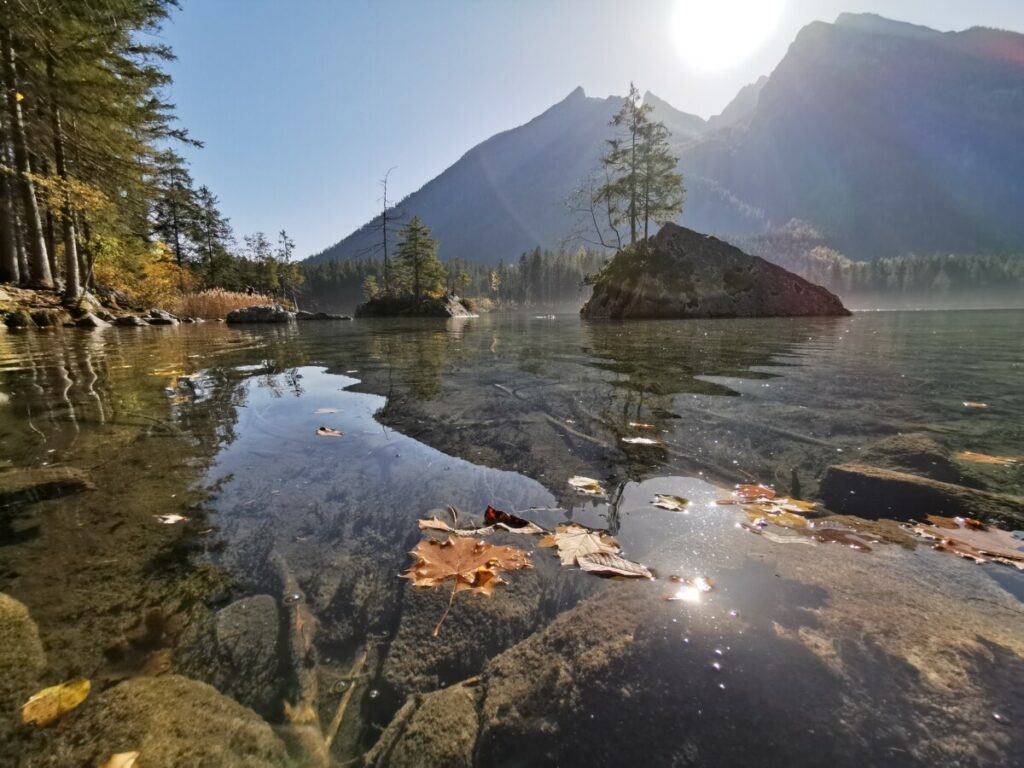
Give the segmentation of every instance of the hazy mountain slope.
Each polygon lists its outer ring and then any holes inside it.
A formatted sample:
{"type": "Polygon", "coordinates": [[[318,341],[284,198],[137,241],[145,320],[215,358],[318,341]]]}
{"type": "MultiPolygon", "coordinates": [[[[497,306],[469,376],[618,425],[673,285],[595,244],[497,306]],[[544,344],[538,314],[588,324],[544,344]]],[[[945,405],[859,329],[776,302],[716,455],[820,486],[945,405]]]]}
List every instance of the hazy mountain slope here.
{"type": "MultiPolygon", "coordinates": [[[[487,263],[516,259],[520,254],[539,245],[554,246],[569,232],[571,222],[567,202],[572,190],[595,168],[609,133],[608,123],[622,101],[617,98],[588,98],[580,87],[563,100],[524,125],[497,135],[474,147],[448,169],[400,203],[396,209],[421,216],[439,240],[441,258],[460,257],[487,263]]],[[[314,258],[313,262],[365,254],[379,239],[380,217],[314,258]]]]}
{"type": "Polygon", "coordinates": [[[776,224],[795,217],[815,223],[838,249],[858,259],[912,252],[1024,249],[1024,219],[1019,210],[1024,194],[1024,74],[1024,35],[980,29],[945,34],[872,16],[843,16],[834,24],[815,23],[804,28],[762,90],[750,122],[686,147],[680,165],[693,175],[711,179],[776,224]]]}

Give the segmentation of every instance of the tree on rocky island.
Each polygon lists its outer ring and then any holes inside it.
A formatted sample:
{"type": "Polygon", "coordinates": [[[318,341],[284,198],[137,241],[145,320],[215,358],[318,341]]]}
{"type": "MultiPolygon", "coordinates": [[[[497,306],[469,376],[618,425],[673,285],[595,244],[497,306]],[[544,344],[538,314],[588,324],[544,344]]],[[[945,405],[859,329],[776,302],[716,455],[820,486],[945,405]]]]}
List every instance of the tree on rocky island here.
{"type": "Polygon", "coordinates": [[[444,290],[445,271],[444,266],[437,257],[438,241],[431,237],[431,231],[418,216],[414,216],[399,234],[398,259],[398,275],[400,287],[418,300],[427,294],[438,294],[444,290]]]}
{"type": "Polygon", "coordinates": [[[602,208],[607,217],[607,227],[613,231],[621,247],[618,229],[628,225],[629,245],[644,248],[650,233],[650,224],[662,225],[674,221],[682,212],[685,191],[682,176],[677,169],[678,159],[672,155],[669,146],[670,133],[663,123],[651,121],[651,106],[642,102],[639,90],[632,82],[628,95],[610,123],[617,131],[617,135],[608,140],[608,149],[601,159],[602,182],[589,194],[592,217],[601,242],[605,242],[596,214],[596,208],[602,208]]]}

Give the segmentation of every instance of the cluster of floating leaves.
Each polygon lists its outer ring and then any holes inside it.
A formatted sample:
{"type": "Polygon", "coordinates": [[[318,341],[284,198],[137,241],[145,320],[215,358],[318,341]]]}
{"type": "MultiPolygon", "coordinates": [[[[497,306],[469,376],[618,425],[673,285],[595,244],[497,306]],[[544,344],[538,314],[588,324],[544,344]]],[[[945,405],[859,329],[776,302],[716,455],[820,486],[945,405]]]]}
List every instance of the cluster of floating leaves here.
{"type": "MultiPolygon", "coordinates": [[[[436,638],[451,607],[455,594],[461,591],[469,591],[491,596],[495,587],[505,583],[500,573],[532,567],[530,553],[517,547],[493,545],[482,538],[498,532],[543,536],[537,546],[555,549],[562,565],[602,576],[653,579],[653,574],[646,566],[622,557],[619,544],[607,531],[591,529],[575,523],[560,524],[551,532],[533,522],[489,506],[485,512],[483,526],[472,528],[459,528],[457,509],[449,507],[452,524],[435,517],[418,520],[420,530],[436,531],[447,535],[443,541],[429,537],[419,542],[411,552],[415,562],[402,576],[412,581],[415,586],[429,588],[436,587],[449,580],[453,581],[451,598],[433,633],[436,638]]],[[[587,489],[598,482],[583,478],[589,481],[581,486],[587,489]]]]}
{"type": "Polygon", "coordinates": [[[926,523],[914,523],[907,526],[912,532],[933,542],[935,549],[955,554],[979,563],[998,562],[1024,571],[1024,542],[1013,533],[995,528],[975,519],[963,517],[944,517],[929,515],[926,523]]]}
{"type": "MultiPolygon", "coordinates": [[[[812,518],[819,513],[815,503],[789,497],[779,497],[772,488],[759,484],[744,484],[736,486],[730,497],[716,501],[721,505],[741,505],[747,517],[747,523],[741,526],[754,533],[763,534],[766,527],[772,525],[791,530],[808,538],[805,539],[791,539],[788,541],[812,543],[808,539],[822,543],[837,543],[862,552],[871,552],[871,547],[855,531],[829,526],[816,525],[812,518]]],[[[774,542],[789,543],[784,539],[776,539],[769,536],[774,542]]]]}

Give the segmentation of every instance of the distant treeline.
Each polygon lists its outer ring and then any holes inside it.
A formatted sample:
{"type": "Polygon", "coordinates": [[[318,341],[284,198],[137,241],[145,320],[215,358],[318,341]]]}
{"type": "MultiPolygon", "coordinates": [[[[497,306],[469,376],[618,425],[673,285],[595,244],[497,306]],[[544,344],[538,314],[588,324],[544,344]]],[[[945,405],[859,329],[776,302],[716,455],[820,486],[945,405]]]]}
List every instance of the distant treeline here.
{"type": "MultiPolygon", "coordinates": [[[[583,249],[572,251],[553,251],[538,248],[522,255],[516,263],[488,266],[457,259],[444,262],[447,290],[496,308],[534,307],[553,308],[564,305],[580,305],[590,289],[583,286],[586,276],[597,272],[609,259],[608,253],[583,249]]],[[[324,308],[348,309],[364,299],[364,286],[369,278],[380,285],[383,280],[383,262],[375,259],[338,260],[314,264],[303,264],[306,300],[324,308]]]]}
{"type": "Polygon", "coordinates": [[[873,261],[855,261],[824,244],[824,239],[811,225],[794,220],[783,227],[758,237],[734,242],[739,248],[773,262],[833,291],[855,306],[897,307],[901,306],[1024,305],[1024,254],[951,254],[907,255],[877,259],[873,261]]]}

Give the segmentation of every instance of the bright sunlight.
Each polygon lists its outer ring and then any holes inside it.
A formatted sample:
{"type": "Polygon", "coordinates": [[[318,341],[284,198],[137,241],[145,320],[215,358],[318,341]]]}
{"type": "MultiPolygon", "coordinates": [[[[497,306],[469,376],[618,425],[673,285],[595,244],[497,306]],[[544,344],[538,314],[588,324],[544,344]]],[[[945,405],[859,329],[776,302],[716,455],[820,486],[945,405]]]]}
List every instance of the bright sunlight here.
{"type": "Polygon", "coordinates": [[[671,23],[671,36],[679,54],[692,69],[708,72],[718,72],[730,69],[745,60],[766,40],[777,24],[785,4],[785,0],[717,0],[714,4],[695,0],[676,0],[671,23]]]}

